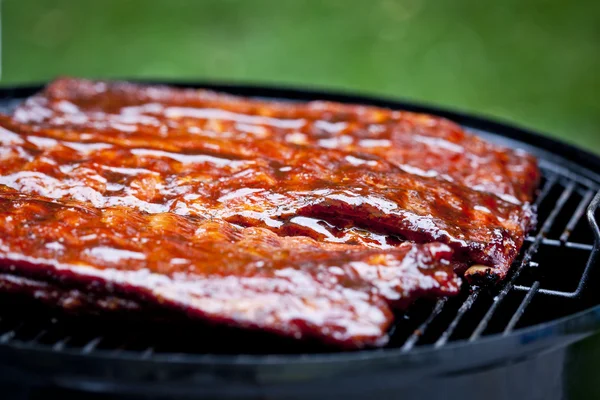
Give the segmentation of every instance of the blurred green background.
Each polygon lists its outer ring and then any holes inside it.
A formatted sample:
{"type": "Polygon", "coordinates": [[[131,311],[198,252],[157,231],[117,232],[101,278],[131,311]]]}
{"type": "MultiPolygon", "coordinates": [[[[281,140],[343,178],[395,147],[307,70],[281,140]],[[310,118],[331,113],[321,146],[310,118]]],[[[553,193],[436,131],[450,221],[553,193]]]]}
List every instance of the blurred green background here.
{"type": "Polygon", "coordinates": [[[346,89],[419,101],[495,117],[533,128],[600,153],[600,1],[520,0],[380,0],[376,1],[330,0],[253,0],[168,1],[142,0],[4,0],[2,6],[3,85],[47,80],[64,74],[91,77],[132,77],[217,80],[276,83],[346,89]]]}
{"type": "MultiPolygon", "coordinates": [[[[2,85],[45,81],[60,75],[121,78],[132,77],[253,82],[342,89],[389,96],[439,105],[514,122],[600,153],[600,1],[522,0],[379,0],[375,1],[331,0],[186,1],[182,0],[2,0],[2,85]]],[[[600,376],[595,365],[600,365],[600,342],[599,338],[580,345],[572,357],[579,361],[570,367],[571,387],[577,398],[600,399],[600,386],[594,383],[600,376]]]]}

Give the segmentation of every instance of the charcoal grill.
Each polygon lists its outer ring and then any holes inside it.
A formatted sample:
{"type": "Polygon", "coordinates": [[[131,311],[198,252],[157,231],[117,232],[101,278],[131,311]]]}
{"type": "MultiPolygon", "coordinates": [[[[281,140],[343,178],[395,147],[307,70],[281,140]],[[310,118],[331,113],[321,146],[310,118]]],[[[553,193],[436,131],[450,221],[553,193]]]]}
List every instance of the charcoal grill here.
{"type": "MultiPolygon", "coordinates": [[[[544,177],[536,202],[539,212],[538,228],[532,232],[506,280],[494,288],[465,288],[459,297],[432,302],[420,301],[399,317],[386,348],[349,352],[335,352],[315,345],[295,343],[263,334],[175,324],[150,326],[123,319],[118,322],[62,315],[13,298],[0,297],[0,380],[5,386],[3,393],[16,398],[39,398],[57,394],[62,398],[109,398],[120,396],[127,398],[328,398],[445,399],[454,395],[463,399],[488,398],[565,399],[568,374],[564,367],[570,347],[600,329],[600,274],[597,267],[600,232],[595,214],[600,202],[600,159],[589,153],[518,128],[454,112],[386,99],[316,91],[248,86],[201,84],[175,84],[175,86],[203,87],[242,95],[292,101],[317,99],[368,104],[445,116],[491,141],[524,149],[538,156],[544,177]]],[[[5,112],[42,87],[24,87],[0,90],[0,106],[5,112]]]]}

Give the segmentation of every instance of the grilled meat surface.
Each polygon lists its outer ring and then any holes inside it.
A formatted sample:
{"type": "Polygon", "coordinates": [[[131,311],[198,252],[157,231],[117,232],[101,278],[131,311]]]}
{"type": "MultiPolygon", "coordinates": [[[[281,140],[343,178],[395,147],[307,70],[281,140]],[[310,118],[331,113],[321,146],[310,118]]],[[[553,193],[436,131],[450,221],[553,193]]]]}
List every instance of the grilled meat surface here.
{"type": "Polygon", "coordinates": [[[37,286],[47,302],[76,298],[76,306],[103,302],[97,309],[160,307],[183,311],[189,316],[232,326],[255,328],[293,337],[310,337],[347,348],[383,343],[395,309],[403,309],[418,297],[457,294],[463,272],[471,283],[504,278],[536,216],[531,204],[540,175],[534,158],[525,153],[490,144],[437,117],[370,107],[321,102],[293,103],[259,101],[197,90],[61,79],[26,101],[10,116],[0,116],[0,269],[4,269],[0,290],[27,293],[37,286]],[[82,288],[95,292],[91,298],[76,294],[82,288]],[[467,270],[473,264],[486,266],[467,270]]]}
{"type": "Polygon", "coordinates": [[[455,294],[459,289],[459,282],[453,270],[450,247],[436,243],[423,245],[405,244],[390,250],[366,249],[349,245],[320,243],[306,237],[281,237],[263,228],[241,228],[220,220],[200,222],[170,213],[147,214],[123,207],[101,209],[72,204],[68,205],[8,192],[0,194],[0,269],[36,280],[43,279],[65,287],[83,287],[85,291],[153,303],[184,310],[191,316],[231,325],[262,329],[294,337],[312,337],[344,347],[353,347],[381,343],[392,320],[391,309],[404,307],[414,296],[455,294]]]}
{"type": "Polygon", "coordinates": [[[514,202],[530,202],[537,187],[540,175],[535,158],[521,150],[497,146],[467,133],[459,126],[445,119],[429,115],[366,106],[317,101],[302,103],[263,101],[201,90],[90,81],[75,79],[61,79],[52,83],[40,94],[32,97],[15,111],[15,120],[37,126],[65,130],[85,130],[92,135],[88,140],[103,140],[106,136],[123,137],[135,146],[154,138],[169,137],[171,146],[179,151],[193,151],[204,150],[236,156],[267,156],[259,149],[253,149],[253,143],[259,138],[277,142],[375,155],[415,175],[434,176],[456,182],[470,188],[495,194],[514,202]]]}

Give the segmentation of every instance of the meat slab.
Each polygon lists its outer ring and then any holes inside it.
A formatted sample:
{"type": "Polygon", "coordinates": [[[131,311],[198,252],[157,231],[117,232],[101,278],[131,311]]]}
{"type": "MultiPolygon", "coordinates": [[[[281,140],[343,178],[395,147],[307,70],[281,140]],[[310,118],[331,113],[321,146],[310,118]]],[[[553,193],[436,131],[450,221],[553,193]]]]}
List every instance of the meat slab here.
{"type": "Polygon", "coordinates": [[[100,82],[76,79],[61,79],[52,83],[40,94],[32,97],[16,110],[15,120],[36,126],[64,130],[84,130],[91,135],[87,140],[104,140],[108,137],[125,138],[130,144],[137,145],[168,136],[172,148],[179,151],[207,150],[232,155],[266,157],[261,148],[253,149],[252,144],[258,138],[267,138],[277,142],[376,155],[413,174],[440,177],[475,189],[492,193],[514,202],[530,202],[537,187],[540,175],[535,158],[524,151],[495,145],[467,133],[458,125],[448,120],[430,115],[365,106],[318,101],[298,103],[263,101],[196,89],[178,89],[162,86],[144,86],[120,82],[100,82]]]}
{"type": "MultiPolygon", "coordinates": [[[[294,337],[312,337],[344,347],[357,347],[381,343],[392,320],[392,309],[405,307],[414,297],[456,294],[459,289],[459,281],[453,270],[451,248],[442,244],[405,244],[390,250],[366,249],[349,245],[320,243],[306,237],[281,237],[263,228],[240,228],[223,221],[198,222],[172,213],[148,214],[120,207],[100,209],[56,203],[39,197],[33,198],[9,192],[0,194],[0,268],[3,272],[30,279],[26,281],[12,280],[12,291],[31,290],[39,280],[50,282],[55,293],[57,285],[68,293],[51,295],[68,304],[75,296],[75,306],[86,298],[73,293],[72,288],[100,297],[112,297],[96,308],[122,307],[121,303],[129,300],[127,307],[135,309],[139,302],[183,310],[190,316],[223,324],[260,329],[294,337]]],[[[53,290],[38,288],[47,294],[53,290]]]]}
{"type": "Polygon", "coordinates": [[[166,309],[183,311],[191,317],[234,326],[260,329],[294,337],[310,337],[345,348],[382,344],[394,309],[403,309],[419,297],[457,294],[462,273],[472,283],[503,279],[536,219],[531,203],[540,178],[535,159],[523,152],[490,144],[437,117],[371,107],[323,102],[297,103],[257,101],[208,91],[62,79],[26,101],[10,116],[0,116],[0,270],[0,290],[25,293],[37,290],[45,301],[99,309],[166,309]]]}

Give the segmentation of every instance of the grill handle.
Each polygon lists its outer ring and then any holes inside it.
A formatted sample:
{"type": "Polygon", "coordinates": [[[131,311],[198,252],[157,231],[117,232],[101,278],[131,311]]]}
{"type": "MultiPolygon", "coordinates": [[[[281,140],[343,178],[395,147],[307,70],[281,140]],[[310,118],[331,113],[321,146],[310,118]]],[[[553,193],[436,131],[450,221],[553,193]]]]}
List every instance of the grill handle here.
{"type": "Polygon", "coordinates": [[[587,209],[586,215],[590,226],[594,235],[594,244],[589,259],[577,288],[574,293],[576,297],[582,293],[587,281],[588,276],[591,269],[596,263],[600,249],[600,228],[596,216],[596,212],[600,205],[600,191],[598,191],[591,202],[587,209]]]}
{"type": "Polygon", "coordinates": [[[597,221],[596,222],[595,213],[600,205],[600,191],[598,191],[593,199],[590,204],[587,210],[587,217],[590,225],[593,231],[595,237],[594,244],[594,252],[596,252],[600,246],[600,228],[597,221]]]}

